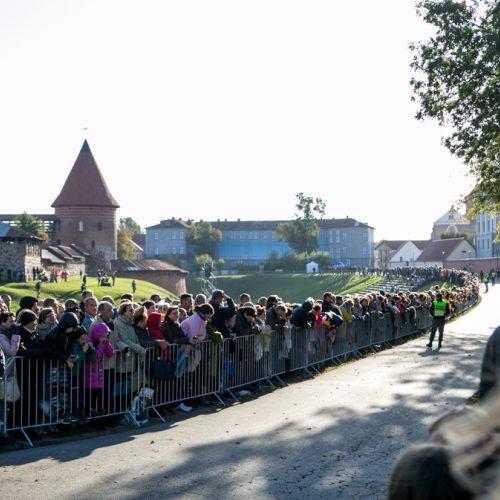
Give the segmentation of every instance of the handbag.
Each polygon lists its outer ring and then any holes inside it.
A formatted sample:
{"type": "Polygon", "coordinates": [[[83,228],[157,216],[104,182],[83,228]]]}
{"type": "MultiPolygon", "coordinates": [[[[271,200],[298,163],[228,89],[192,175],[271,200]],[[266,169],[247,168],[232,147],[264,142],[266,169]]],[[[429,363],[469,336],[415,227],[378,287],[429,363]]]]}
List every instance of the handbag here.
{"type": "Polygon", "coordinates": [[[14,376],[10,377],[5,377],[2,381],[0,378],[0,399],[8,402],[9,403],[13,403],[17,402],[20,398],[21,394],[20,393],[20,389],[16,378],[14,376]]]}
{"type": "Polygon", "coordinates": [[[163,380],[171,380],[175,377],[176,369],[176,365],[172,361],[167,359],[168,360],[156,360],[152,363],[151,368],[151,377],[156,379],[163,380]]]}

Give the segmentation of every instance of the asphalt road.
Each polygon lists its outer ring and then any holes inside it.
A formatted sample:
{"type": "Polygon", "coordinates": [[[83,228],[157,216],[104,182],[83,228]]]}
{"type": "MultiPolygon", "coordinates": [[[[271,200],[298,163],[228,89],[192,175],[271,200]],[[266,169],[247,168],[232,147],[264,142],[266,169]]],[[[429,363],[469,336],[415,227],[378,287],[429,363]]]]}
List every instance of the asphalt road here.
{"type": "Polygon", "coordinates": [[[349,364],[309,380],[286,387],[219,411],[203,413],[170,423],[154,425],[144,429],[26,450],[0,455],[0,472],[3,499],[80,499],[93,498],[120,499],[159,498],[193,499],[206,498],[313,499],[334,498],[385,498],[390,471],[396,457],[407,445],[426,440],[426,428],[436,417],[449,410],[462,406],[477,387],[481,359],[487,337],[499,323],[500,285],[484,295],[482,303],[467,315],[447,325],[442,351],[429,353],[425,347],[426,337],[349,364]]]}

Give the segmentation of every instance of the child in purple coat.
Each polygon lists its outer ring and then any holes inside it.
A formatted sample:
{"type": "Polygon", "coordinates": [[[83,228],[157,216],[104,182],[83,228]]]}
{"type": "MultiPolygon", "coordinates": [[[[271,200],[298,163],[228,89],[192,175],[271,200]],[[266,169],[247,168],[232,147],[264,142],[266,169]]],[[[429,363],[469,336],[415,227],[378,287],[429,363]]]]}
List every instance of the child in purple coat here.
{"type": "Polygon", "coordinates": [[[85,383],[86,407],[87,414],[94,416],[99,416],[105,413],[103,397],[104,377],[104,373],[103,360],[104,356],[110,358],[114,356],[113,348],[109,340],[110,331],[108,327],[105,323],[96,323],[90,330],[90,335],[88,341],[93,345],[96,355],[96,361],[85,360],[85,374],[84,379],[85,383]]]}

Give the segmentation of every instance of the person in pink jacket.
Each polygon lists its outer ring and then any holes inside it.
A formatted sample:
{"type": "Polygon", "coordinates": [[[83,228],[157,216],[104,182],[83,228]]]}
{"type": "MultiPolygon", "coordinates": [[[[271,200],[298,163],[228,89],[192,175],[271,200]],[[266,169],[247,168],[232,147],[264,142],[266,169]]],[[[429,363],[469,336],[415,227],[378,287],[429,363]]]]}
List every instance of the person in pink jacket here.
{"type": "Polygon", "coordinates": [[[110,358],[114,356],[113,348],[109,340],[110,328],[104,323],[97,323],[91,330],[89,338],[87,341],[96,352],[96,361],[85,360],[85,376],[84,380],[86,407],[86,411],[87,415],[98,416],[104,414],[103,388],[104,386],[104,371],[103,362],[104,356],[110,358]]]}
{"type": "Polygon", "coordinates": [[[195,306],[193,315],[184,320],[181,324],[181,328],[186,336],[189,338],[192,344],[206,340],[207,336],[206,328],[207,322],[214,314],[214,308],[208,303],[197,306],[195,306]]]}

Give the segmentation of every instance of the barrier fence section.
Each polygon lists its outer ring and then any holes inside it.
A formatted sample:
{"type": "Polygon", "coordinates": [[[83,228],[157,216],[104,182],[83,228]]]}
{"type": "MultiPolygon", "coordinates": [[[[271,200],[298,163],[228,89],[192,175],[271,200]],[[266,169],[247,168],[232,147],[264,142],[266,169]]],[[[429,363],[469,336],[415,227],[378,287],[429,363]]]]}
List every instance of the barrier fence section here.
{"type": "MultiPolygon", "coordinates": [[[[19,356],[8,358],[5,376],[0,382],[0,433],[21,431],[31,446],[31,442],[25,431],[33,428],[85,422],[89,419],[122,415],[130,422],[138,426],[147,418],[148,409],[152,409],[161,418],[158,409],[163,406],[201,397],[214,396],[223,404],[221,396],[226,393],[235,398],[233,391],[238,388],[265,382],[273,387],[276,381],[284,385],[281,375],[299,370],[319,372],[318,365],[328,362],[342,363],[351,355],[358,356],[366,350],[375,351],[387,344],[429,329],[433,320],[426,308],[407,310],[404,315],[372,313],[363,318],[344,323],[334,330],[325,327],[305,329],[283,327],[268,334],[244,336],[219,342],[205,341],[196,345],[169,345],[165,348],[148,348],[142,356],[129,350],[116,352],[110,357],[104,356],[96,360],[94,353],[86,354],[85,362],[71,366],[58,360],[37,357],[19,356]]],[[[476,297],[458,306],[451,317],[461,314],[476,303],[476,297]]]]}

